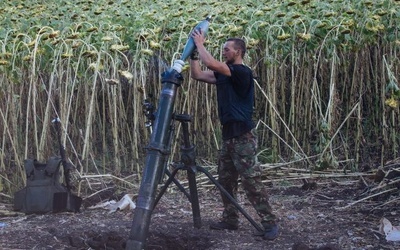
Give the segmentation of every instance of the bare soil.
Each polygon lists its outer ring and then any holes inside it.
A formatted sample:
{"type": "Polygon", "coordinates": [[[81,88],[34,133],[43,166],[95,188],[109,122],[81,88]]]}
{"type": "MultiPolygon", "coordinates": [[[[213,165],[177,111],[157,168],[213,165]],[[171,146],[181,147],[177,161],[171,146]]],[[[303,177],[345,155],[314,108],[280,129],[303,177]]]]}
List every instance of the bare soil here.
{"type": "MultiPolygon", "coordinates": [[[[386,197],[377,196],[374,200],[369,199],[344,209],[339,209],[360,198],[363,190],[358,180],[327,179],[315,180],[316,185],[309,189],[304,187],[303,182],[273,182],[269,187],[271,204],[279,218],[280,237],[273,241],[267,241],[254,235],[255,229],[242,215],[240,228],[235,231],[217,231],[209,229],[209,224],[219,219],[222,210],[219,193],[213,186],[199,188],[199,200],[201,209],[202,225],[200,229],[194,228],[190,202],[182,193],[172,188],[163,197],[153,212],[148,235],[147,248],[152,250],[165,249],[181,250],[186,249],[242,249],[335,249],[374,249],[400,249],[400,243],[386,241],[385,236],[379,233],[379,223],[382,217],[389,219],[393,225],[400,225],[399,211],[396,203],[378,207],[386,197]],[[300,241],[304,246],[299,246],[300,241]]],[[[111,213],[104,209],[89,209],[85,203],[80,213],[56,213],[40,215],[27,215],[13,212],[11,204],[0,204],[0,249],[124,249],[129,236],[134,210],[124,210],[111,213]]],[[[256,220],[258,219],[254,211],[241,191],[238,199],[241,206],[256,220]]]]}

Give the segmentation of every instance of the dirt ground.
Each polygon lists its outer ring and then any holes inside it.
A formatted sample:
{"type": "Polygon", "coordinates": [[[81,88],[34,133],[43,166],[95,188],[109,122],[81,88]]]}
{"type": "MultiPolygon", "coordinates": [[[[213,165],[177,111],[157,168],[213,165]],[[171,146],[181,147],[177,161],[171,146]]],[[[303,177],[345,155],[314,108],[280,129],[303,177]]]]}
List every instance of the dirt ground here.
{"type": "MultiPolygon", "coordinates": [[[[190,202],[179,190],[171,189],[164,195],[153,212],[148,235],[147,248],[152,250],[165,249],[181,250],[186,249],[211,249],[215,250],[238,249],[294,249],[298,250],[313,249],[355,249],[359,250],[400,249],[400,243],[386,241],[385,236],[379,233],[379,224],[382,217],[388,218],[394,226],[400,224],[398,205],[394,203],[379,207],[382,202],[379,198],[358,203],[345,209],[341,209],[359,198],[363,190],[357,178],[343,180],[327,178],[313,181],[317,184],[308,189],[299,181],[269,183],[270,202],[279,218],[280,237],[273,241],[266,241],[254,235],[255,229],[242,215],[240,228],[236,231],[215,231],[209,229],[209,225],[220,217],[222,210],[219,193],[212,185],[199,188],[199,201],[201,210],[202,226],[199,230],[194,228],[190,202]],[[304,247],[292,247],[301,242],[304,247]]],[[[82,205],[80,213],[63,213],[39,215],[27,215],[13,212],[10,204],[0,204],[0,249],[124,249],[130,231],[134,210],[124,210],[111,213],[104,209],[90,209],[82,205]]],[[[253,218],[257,219],[255,212],[245,198],[242,190],[238,198],[240,204],[253,218]]]]}

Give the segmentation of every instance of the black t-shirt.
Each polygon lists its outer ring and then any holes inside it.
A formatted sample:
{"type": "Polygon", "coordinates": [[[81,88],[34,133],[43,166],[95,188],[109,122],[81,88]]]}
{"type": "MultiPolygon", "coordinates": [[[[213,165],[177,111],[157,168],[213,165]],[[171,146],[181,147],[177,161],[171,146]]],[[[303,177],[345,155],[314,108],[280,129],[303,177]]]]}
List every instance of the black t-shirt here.
{"type": "Polygon", "coordinates": [[[252,120],[254,99],[254,85],[253,76],[250,68],[241,64],[237,64],[233,65],[228,65],[231,72],[231,77],[215,72],[214,74],[217,80],[217,88],[218,110],[219,117],[223,128],[222,134],[224,140],[239,136],[251,130],[255,126],[252,120]]]}

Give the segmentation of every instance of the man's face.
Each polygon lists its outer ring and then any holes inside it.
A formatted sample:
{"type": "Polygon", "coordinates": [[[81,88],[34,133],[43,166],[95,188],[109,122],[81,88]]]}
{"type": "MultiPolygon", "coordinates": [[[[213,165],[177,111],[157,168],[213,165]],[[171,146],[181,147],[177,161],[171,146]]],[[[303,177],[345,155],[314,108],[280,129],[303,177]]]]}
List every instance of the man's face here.
{"type": "Polygon", "coordinates": [[[224,44],[222,55],[224,59],[227,64],[231,64],[234,63],[237,57],[240,56],[240,50],[236,50],[234,47],[234,43],[233,41],[229,41],[224,44]]]}

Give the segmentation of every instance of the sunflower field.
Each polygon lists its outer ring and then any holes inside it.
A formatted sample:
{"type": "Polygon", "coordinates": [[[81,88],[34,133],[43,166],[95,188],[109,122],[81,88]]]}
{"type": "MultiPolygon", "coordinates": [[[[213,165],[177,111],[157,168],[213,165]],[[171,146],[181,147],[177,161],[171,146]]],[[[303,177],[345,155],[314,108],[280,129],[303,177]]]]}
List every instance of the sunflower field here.
{"type": "MultiPolygon", "coordinates": [[[[113,0],[76,0],[31,1],[15,0],[0,2],[0,197],[8,197],[25,183],[24,159],[33,158],[43,161],[59,153],[57,137],[51,120],[59,116],[62,127],[62,143],[66,149],[69,160],[82,176],[88,173],[122,175],[130,173],[140,175],[151,129],[146,124],[143,104],[146,99],[156,105],[161,85],[161,73],[168,69],[179,56],[193,27],[208,16],[212,16],[206,43],[208,49],[217,59],[221,59],[221,47],[227,37],[241,37],[247,42],[246,64],[253,69],[256,79],[255,120],[257,124],[260,150],[259,158],[262,163],[285,163],[314,170],[331,168],[349,171],[360,171],[366,166],[378,166],[399,157],[399,108],[400,90],[398,84],[400,72],[400,0],[296,0],[271,0],[259,1],[245,0],[213,1],[171,0],[167,1],[113,0]]],[[[188,113],[194,117],[191,125],[192,139],[197,148],[199,165],[215,161],[220,142],[221,131],[216,112],[216,96],[214,87],[191,80],[187,67],[182,73],[184,80],[178,91],[175,113],[188,113]]],[[[179,124],[176,133],[177,139],[171,142],[171,161],[180,155],[179,124]]]]}

